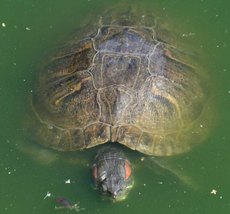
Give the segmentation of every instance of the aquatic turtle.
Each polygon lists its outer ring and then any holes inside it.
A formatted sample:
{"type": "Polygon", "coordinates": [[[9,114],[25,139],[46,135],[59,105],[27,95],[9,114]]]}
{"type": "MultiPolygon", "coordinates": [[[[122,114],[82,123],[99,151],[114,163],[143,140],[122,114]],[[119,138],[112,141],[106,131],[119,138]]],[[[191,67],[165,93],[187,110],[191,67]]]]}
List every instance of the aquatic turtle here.
{"type": "MultiPolygon", "coordinates": [[[[85,35],[79,34],[62,48],[47,64],[38,77],[37,88],[33,94],[32,102],[35,115],[39,122],[36,131],[40,138],[39,142],[47,147],[62,151],[71,151],[82,150],[110,142],[122,144],[131,149],[147,155],[156,156],[170,156],[184,153],[203,141],[203,130],[206,119],[206,96],[201,71],[192,61],[190,55],[164,40],[166,36],[160,26],[154,25],[154,20],[140,14],[129,12],[131,13],[120,13],[113,17],[109,14],[105,15],[92,27],[86,26],[84,30],[85,35]]],[[[122,198],[127,194],[131,181],[131,164],[121,151],[113,148],[111,144],[96,155],[95,162],[93,166],[93,175],[97,186],[105,193],[111,195],[114,199],[122,198]]]]}

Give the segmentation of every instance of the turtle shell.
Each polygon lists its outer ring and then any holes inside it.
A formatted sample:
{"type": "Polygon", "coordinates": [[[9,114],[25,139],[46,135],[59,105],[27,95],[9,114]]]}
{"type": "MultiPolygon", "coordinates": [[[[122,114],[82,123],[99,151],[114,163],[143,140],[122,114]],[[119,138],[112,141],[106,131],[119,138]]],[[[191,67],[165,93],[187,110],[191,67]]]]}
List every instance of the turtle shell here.
{"type": "Polygon", "coordinates": [[[63,151],[81,150],[109,142],[117,142],[145,154],[160,156],[166,156],[178,154],[187,151],[193,146],[200,143],[202,137],[201,124],[204,118],[205,98],[201,80],[199,75],[200,70],[195,67],[192,62],[188,62],[186,53],[163,41],[159,36],[157,27],[151,26],[149,20],[145,22],[142,17],[138,17],[141,22],[131,16],[122,16],[115,20],[106,19],[106,23],[101,18],[94,32],[82,39],[74,39],[55,56],[50,61],[39,75],[37,89],[33,97],[33,108],[36,116],[40,122],[37,132],[41,138],[40,142],[46,146],[63,151]]]}

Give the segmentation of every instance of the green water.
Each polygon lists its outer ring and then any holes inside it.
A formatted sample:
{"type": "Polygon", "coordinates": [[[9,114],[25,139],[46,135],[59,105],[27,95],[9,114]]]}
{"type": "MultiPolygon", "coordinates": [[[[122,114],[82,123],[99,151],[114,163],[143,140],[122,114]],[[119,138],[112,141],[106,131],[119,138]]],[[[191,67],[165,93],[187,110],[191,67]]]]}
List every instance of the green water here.
{"type": "MultiPolygon", "coordinates": [[[[156,11],[158,16],[174,26],[180,36],[178,38],[189,44],[199,53],[202,63],[211,79],[210,90],[215,107],[216,117],[214,127],[205,143],[188,153],[170,159],[170,164],[176,166],[185,177],[191,180],[182,182],[179,178],[167,172],[157,174],[153,167],[143,163],[137,163],[134,167],[135,185],[128,198],[120,203],[113,203],[100,197],[97,191],[93,190],[90,178],[90,163],[94,151],[84,153],[85,159],[79,164],[74,158],[75,154],[60,154],[34,148],[22,149],[25,143],[30,143],[28,139],[22,135],[23,121],[27,112],[28,100],[33,89],[33,79],[44,55],[58,44],[88,17],[98,14],[110,5],[118,1],[98,0],[39,1],[13,0],[1,0],[0,11],[0,138],[1,145],[0,154],[0,213],[45,213],[68,213],[68,210],[54,210],[54,197],[63,196],[74,202],[79,201],[81,206],[85,208],[81,213],[140,213],[177,214],[181,213],[214,214],[225,214],[230,213],[230,169],[229,165],[230,157],[230,62],[229,58],[230,50],[230,3],[226,0],[215,1],[211,0],[143,0],[141,4],[150,10],[156,11]],[[44,198],[48,192],[52,193],[53,197],[44,198]],[[213,189],[217,190],[216,194],[210,194],[213,189]],[[64,182],[70,178],[70,185],[64,182]],[[41,152],[36,153],[36,149],[41,152]]],[[[134,160],[136,154],[131,154],[134,160]]],[[[130,1],[133,5],[136,1],[130,1]]]]}

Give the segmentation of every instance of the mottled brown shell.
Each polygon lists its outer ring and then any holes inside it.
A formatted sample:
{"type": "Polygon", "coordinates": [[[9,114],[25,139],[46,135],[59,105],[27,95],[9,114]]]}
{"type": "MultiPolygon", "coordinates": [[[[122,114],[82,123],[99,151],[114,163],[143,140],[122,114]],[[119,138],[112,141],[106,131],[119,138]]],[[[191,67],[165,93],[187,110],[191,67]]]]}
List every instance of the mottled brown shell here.
{"type": "Polygon", "coordinates": [[[160,156],[165,156],[177,154],[187,151],[194,145],[199,143],[203,116],[204,96],[197,70],[191,65],[187,63],[185,54],[174,47],[162,41],[154,27],[146,25],[133,23],[131,20],[124,19],[104,24],[102,20],[93,34],[81,40],[75,39],[55,57],[51,61],[40,74],[36,93],[33,98],[33,105],[34,111],[41,124],[37,130],[41,138],[40,142],[49,147],[64,151],[71,151],[84,149],[108,142],[118,142],[132,149],[137,150],[145,154],[160,156]]]}

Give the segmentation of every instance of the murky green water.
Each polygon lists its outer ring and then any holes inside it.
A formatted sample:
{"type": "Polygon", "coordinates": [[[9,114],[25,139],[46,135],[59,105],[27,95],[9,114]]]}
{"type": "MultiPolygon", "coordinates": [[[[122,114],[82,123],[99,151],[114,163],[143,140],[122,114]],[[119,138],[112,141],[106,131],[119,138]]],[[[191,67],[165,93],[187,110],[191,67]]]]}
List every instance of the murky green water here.
{"type": "MultiPolygon", "coordinates": [[[[205,143],[188,153],[168,160],[170,164],[176,166],[183,178],[191,178],[188,183],[184,182],[167,172],[159,173],[146,163],[137,163],[134,167],[135,185],[129,196],[124,202],[114,203],[102,199],[92,187],[89,166],[94,151],[84,153],[85,161],[76,161],[76,155],[55,153],[35,147],[27,148],[23,143],[30,143],[28,138],[22,135],[23,122],[28,108],[28,101],[33,89],[32,82],[43,56],[59,43],[87,17],[93,16],[117,1],[100,0],[38,1],[2,0],[0,7],[0,125],[0,213],[66,213],[68,210],[54,210],[55,203],[54,197],[61,196],[65,197],[74,202],[80,201],[80,205],[85,208],[81,213],[156,213],[161,214],[174,213],[225,214],[230,212],[230,169],[229,165],[230,157],[230,62],[229,58],[230,50],[230,3],[226,0],[215,1],[211,0],[159,0],[153,1],[145,0],[141,3],[144,7],[157,12],[157,16],[173,25],[178,34],[178,40],[182,40],[191,45],[200,55],[202,63],[211,79],[210,90],[215,107],[217,118],[214,122],[214,128],[205,143]],[[49,191],[53,197],[51,197],[44,198],[49,191]],[[64,182],[70,179],[70,184],[64,182]]],[[[130,156],[135,159],[133,152],[130,156]]]]}

